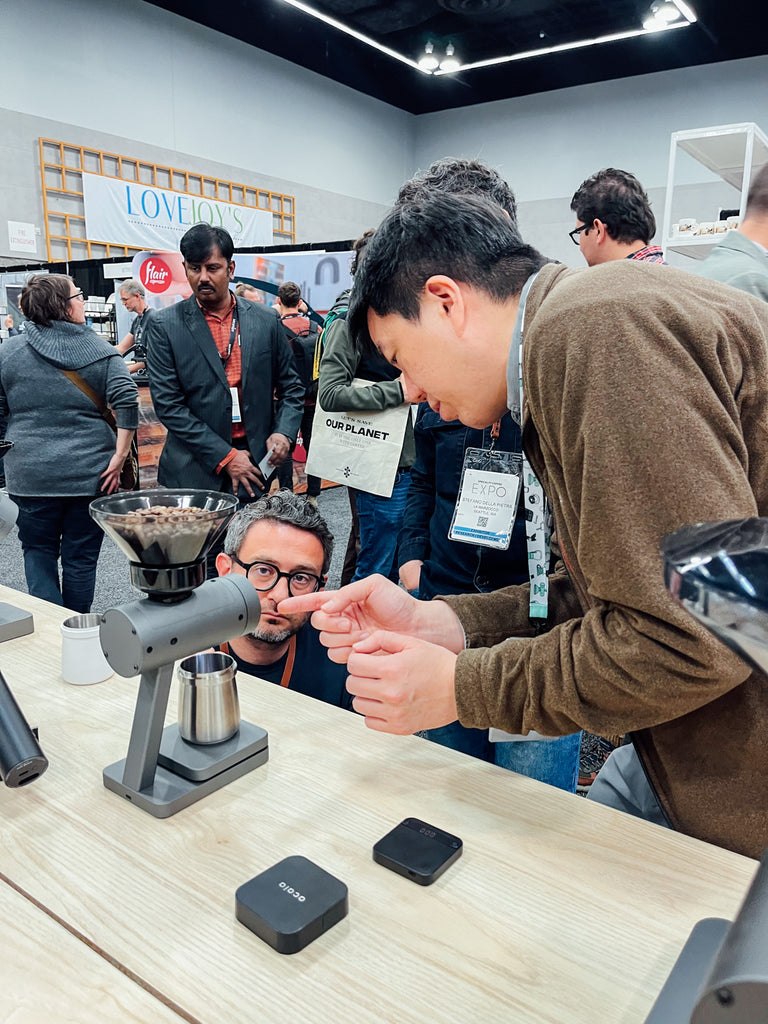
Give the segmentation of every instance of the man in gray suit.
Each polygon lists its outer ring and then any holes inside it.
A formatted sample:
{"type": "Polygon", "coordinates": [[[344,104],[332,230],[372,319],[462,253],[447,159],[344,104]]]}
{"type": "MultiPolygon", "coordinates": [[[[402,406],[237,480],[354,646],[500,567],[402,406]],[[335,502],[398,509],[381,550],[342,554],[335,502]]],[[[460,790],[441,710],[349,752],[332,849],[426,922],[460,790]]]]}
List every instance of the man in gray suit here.
{"type": "Polygon", "coordinates": [[[147,359],[154,409],[168,433],[157,471],[160,485],[231,491],[247,502],[263,493],[265,481],[257,466],[267,453],[273,468],[283,462],[296,438],[303,411],[304,390],[278,318],[272,310],[233,295],[228,286],[234,272],[232,238],[225,229],[202,223],[194,225],[181,239],[180,248],[193,296],[155,314],[148,328],[147,359]]]}
{"type": "Polygon", "coordinates": [[[725,283],[768,301],[768,164],[754,176],[748,195],[744,219],[738,230],[729,231],[723,239],[700,264],[699,273],[706,278],[725,283]]]}

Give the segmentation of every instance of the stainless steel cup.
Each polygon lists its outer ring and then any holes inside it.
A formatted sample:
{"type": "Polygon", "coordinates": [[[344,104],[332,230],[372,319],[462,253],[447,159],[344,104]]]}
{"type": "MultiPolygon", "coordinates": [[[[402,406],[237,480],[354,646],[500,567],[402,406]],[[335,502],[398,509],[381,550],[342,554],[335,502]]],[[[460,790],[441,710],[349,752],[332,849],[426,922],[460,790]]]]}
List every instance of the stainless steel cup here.
{"type": "Polygon", "coordinates": [[[180,662],[177,674],[180,686],[179,701],[179,733],[184,740],[198,744],[211,744],[223,742],[236,734],[240,723],[239,701],[237,692],[235,663],[232,657],[221,652],[207,652],[191,656],[180,662]]]}

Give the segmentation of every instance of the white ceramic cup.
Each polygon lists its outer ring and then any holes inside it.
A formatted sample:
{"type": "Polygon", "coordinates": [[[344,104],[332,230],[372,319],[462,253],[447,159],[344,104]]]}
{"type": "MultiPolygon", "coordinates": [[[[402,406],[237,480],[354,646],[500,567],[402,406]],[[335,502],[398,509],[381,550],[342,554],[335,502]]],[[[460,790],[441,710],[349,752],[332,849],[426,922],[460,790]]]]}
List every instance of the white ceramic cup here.
{"type": "Polygon", "coordinates": [[[62,642],[62,675],[65,682],[75,685],[87,685],[104,681],[112,675],[113,671],[105,658],[100,645],[99,632],[100,616],[96,614],[74,615],[61,624],[62,642]]]}

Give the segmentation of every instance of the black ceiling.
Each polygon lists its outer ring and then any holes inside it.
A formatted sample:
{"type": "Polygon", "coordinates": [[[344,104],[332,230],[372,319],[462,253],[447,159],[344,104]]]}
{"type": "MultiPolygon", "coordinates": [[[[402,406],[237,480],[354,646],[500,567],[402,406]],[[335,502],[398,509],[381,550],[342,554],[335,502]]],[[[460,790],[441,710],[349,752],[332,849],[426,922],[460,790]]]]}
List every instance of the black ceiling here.
{"type": "MultiPolygon", "coordinates": [[[[149,0],[157,6],[255,46],[412,113],[422,113],[641,74],[765,54],[767,34],[759,28],[761,4],[747,0],[688,0],[700,20],[690,27],[460,73],[453,76],[428,76],[379,52],[279,0],[149,0]]],[[[309,5],[404,55],[417,59],[428,39],[438,45],[451,42],[464,63],[640,28],[651,0],[394,0],[384,3],[367,0],[307,0],[309,5]]]]}

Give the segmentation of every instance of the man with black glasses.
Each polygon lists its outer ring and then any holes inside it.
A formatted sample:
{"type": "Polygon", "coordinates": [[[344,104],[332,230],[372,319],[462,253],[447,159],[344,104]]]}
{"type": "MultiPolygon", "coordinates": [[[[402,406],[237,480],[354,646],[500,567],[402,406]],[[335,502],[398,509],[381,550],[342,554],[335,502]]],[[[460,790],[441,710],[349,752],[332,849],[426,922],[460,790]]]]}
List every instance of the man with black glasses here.
{"type": "Polygon", "coordinates": [[[277,604],[289,596],[308,595],[324,588],[333,548],[333,537],[324,519],[304,497],[283,490],[243,507],[230,523],[224,543],[224,551],[216,557],[216,567],[220,576],[232,573],[246,575],[259,593],[262,614],[255,631],[221,645],[220,649],[234,656],[239,670],[350,710],[352,698],[345,688],[346,666],[331,663],[319,641],[319,633],[309,622],[309,613],[277,614],[277,604]]]}
{"type": "Polygon", "coordinates": [[[649,244],[656,232],[656,222],[646,193],[638,179],[630,173],[616,168],[605,168],[583,181],[572,198],[571,207],[580,223],[568,234],[580,250],[589,267],[624,259],[655,263],[665,263],[661,247],[649,244]]]}

